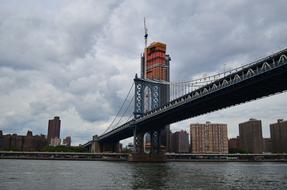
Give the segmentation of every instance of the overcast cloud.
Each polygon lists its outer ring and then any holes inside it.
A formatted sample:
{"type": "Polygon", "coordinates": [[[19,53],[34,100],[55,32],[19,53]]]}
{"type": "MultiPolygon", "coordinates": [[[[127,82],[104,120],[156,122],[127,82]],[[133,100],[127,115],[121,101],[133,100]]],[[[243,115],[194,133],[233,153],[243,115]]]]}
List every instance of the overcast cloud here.
{"type": "MultiPolygon", "coordinates": [[[[34,0],[21,1],[17,0],[1,0],[0,8],[0,129],[7,133],[25,134],[28,130],[32,130],[34,134],[47,133],[48,120],[57,115],[61,116],[62,124],[61,137],[72,135],[73,144],[84,143],[91,139],[93,134],[101,134],[113,119],[132,83],[135,73],[139,73],[140,65],[140,55],[143,50],[143,17],[147,17],[147,21],[149,32],[149,42],[156,41],[161,41],[167,44],[168,52],[172,58],[171,67],[171,81],[187,81],[207,74],[221,71],[248,63],[287,47],[287,3],[283,0],[270,1],[266,0],[246,1],[248,0],[167,1],[147,0],[149,1],[115,0],[77,0],[73,1],[63,0],[38,1],[34,0]]],[[[187,129],[190,122],[203,122],[207,121],[228,123],[230,137],[238,136],[238,123],[253,117],[263,120],[264,136],[269,136],[269,130],[268,125],[280,118],[286,119],[287,94],[285,93],[259,100],[190,119],[172,126],[172,130],[187,129]]]]}

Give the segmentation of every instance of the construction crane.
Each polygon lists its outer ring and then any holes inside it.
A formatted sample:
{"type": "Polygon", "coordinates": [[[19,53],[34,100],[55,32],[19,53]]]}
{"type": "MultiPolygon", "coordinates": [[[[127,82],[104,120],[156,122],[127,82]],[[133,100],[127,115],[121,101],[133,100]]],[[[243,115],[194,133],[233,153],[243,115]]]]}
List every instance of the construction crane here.
{"type": "Polygon", "coordinates": [[[144,28],[145,36],[144,34],[145,42],[145,49],[147,46],[147,42],[148,34],[148,30],[146,26],[146,20],[144,16],[144,28]]]}
{"type": "Polygon", "coordinates": [[[147,62],[147,44],[148,32],[146,24],[146,20],[144,16],[144,28],[145,36],[144,34],[145,41],[144,56],[144,79],[146,79],[147,62]]]}

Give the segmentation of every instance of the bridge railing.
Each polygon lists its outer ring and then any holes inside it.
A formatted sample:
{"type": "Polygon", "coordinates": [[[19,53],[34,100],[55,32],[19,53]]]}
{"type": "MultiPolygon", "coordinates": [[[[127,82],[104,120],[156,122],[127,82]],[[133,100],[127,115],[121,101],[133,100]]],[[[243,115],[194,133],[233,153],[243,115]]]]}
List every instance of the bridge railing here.
{"type": "Polygon", "coordinates": [[[189,93],[209,84],[219,80],[233,74],[239,72],[237,71],[242,71],[246,69],[266,61],[271,58],[273,58],[279,55],[286,53],[287,49],[278,52],[271,55],[267,57],[262,58],[258,60],[239,67],[231,69],[230,70],[219,73],[213,75],[207,76],[189,81],[170,83],[170,101],[174,100],[189,93]]]}

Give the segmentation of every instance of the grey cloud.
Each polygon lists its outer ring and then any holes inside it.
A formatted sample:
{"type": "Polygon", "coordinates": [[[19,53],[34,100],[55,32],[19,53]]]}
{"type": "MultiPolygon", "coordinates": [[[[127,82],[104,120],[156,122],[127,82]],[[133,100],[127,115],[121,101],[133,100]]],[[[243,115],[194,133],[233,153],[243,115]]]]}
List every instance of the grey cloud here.
{"type": "MultiPolygon", "coordinates": [[[[139,73],[139,63],[144,44],[143,37],[143,17],[146,16],[149,32],[149,42],[160,41],[167,43],[168,53],[172,56],[171,73],[173,81],[186,81],[196,77],[220,71],[253,61],[270,53],[286,47],[287,37],[285,33],[287,26],[285,19],[287,4],[282,0],[274,2],[262,1],[201,1],[146,1],[142,2],[126,0],[118,1],[95,1],[91,0],[69,1],[48,1],[42,2],[30,0],[18,7],[20,1],[5,1],[0,6],[0,129],[17,132],[22,132],[30,127],[34,132],[46,133],[48,119],[58,114],[63,117],[63,134],[76,136],[76,142],[82,142],[90,138],[93,134],[102,132],[117,112],[128,91],[135,73],[139,73]]],[[[191,121],[214,120],[221,118],[232,125],[242,119],[238,114],[251,116],[249,111],[258,113],[255,117],[265,117],[267,113],[279,118],[287,105],[281,103],[286,95],[269,97],[266,102],[262,100],[191,119],[191,121]],[[258,112],[267,105],[272,109],[266,112],[258,112]],[[259,108],[254,110],[254,105],[259,108]]],[[[268,121],[272,120],[271,115],[268,121]]],[[[237,131],[233,130],[232,135],[237,131]]]]}
{"type": "Polygon", "coordinates": [[[17,8],[19,12],[15,14],[9,14],[1,22],[0,34],[1,32],[0,43],[0,50],[1,56],[0,61],[0,65],[13,66],[16,68],[34,68],[41,69],[44,63],[56,66],[59,64],[66,64],[78,57],[84,57],[87,52],[89,52],[101,34],[102,29],[112,11],[115,3],[108,1],[100,3],[92,1],[77,1],[66,5],[56,12],[52,10],[38,10],[29,12],[25,9],[34,8],[32,4],[30,8],[23,5],[23,9],[17,8]]]}

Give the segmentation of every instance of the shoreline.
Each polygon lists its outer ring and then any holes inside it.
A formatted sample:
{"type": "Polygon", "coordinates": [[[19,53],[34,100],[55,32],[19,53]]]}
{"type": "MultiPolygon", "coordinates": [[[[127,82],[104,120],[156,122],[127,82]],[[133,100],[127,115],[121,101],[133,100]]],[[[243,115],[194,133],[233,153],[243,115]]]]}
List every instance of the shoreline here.
{"type": "MultiPolygon", "coordinates": [[[[247,160],[165,160],[167,161],[163,161],[163,163],[170,162],[203,162],[207,163],[218,162],[222,163],[233,162],[243,162],[248,163],[246,162],[253,163],[268,163],[266,162],[275,163],[287,163],[287,160],[247,160]]],[[[58,159],[36,158],[0,158],[0,160],[42,160],[61,161],[98,161],[117,162],[127,162],[132,163],[127,160],[109,159],[62,159],[56,158],[58,159]]],[[[141,163],[160,163],[158,162],[147,162],[141,161],[141,163]]],[[[135,163],[137,162],[132,162],[135,163]]]]}
{"type": "MultiPolygon", "coordinates": [[[[36,152],[4,151],[0,151],[0,159],[23,160],[48,160],[71,161],[113,161],[128,162],[130,153],[98,153],[76,152],[36,152]]],[[[162,162],[276,162],[287,163],[287,153],[279,154],[186,154],[166,153],[162,162]]]]}
{"type": "MultiPolygon", "coordinates": [[[[62,161],[99,161],[118,162],[129,162],[128,159],[124,159],[108,158],[63,158],[48,158],[30,157],[1,157],[0,160],[43,160],[62,161]]],[[[246,162],[255,163],[270,162],[283,163],[287,163],[287,160],[277,160],[273,159],[259,160],[232,160],[214,159],[168,159],[162,162],[204,162],[209,163],[214,162],[218,162],[222,163],[227,162],[246,162]]]]}

